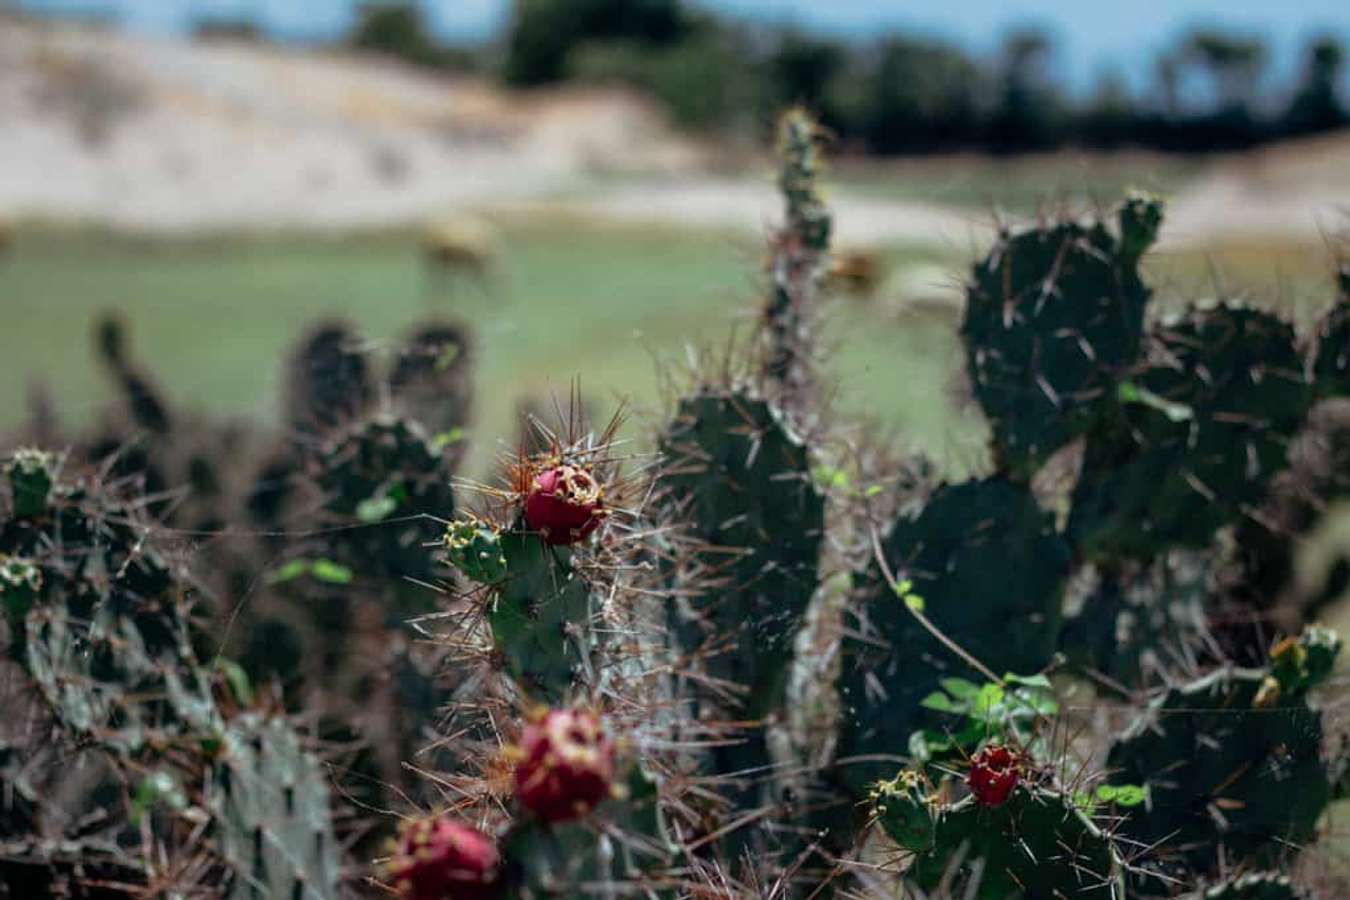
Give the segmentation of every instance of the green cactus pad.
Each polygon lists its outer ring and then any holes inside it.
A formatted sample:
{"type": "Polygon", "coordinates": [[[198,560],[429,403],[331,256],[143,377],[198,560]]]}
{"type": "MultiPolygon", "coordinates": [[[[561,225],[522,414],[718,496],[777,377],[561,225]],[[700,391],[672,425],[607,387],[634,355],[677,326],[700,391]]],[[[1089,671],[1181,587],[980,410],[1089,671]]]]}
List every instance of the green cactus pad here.
{"type": "Polygon", "coordinates": [[[1320,756],[1323,730],[1321,715],[1299,698],[1280,697],[1256,706],[1266,670],[1221,670],[1201,679],[1160,693],[1141,716],[1112,747],[1106,764],[1114,779],[1147,787],[1148,801],[1132,809],[1119,831],[1142,846],[1158,845],[1146,866],[1167,876],[1184,879],[1208,873],[1221,858],[1229,865],[1277,865],[1314,837],[1317,821],[1330,797],[1329,775],[1320,756]]]}
{"type": "Polygon", "coordinates": [[[1285,467],[1289,443],[1302,425],[1312,398],[1291,326],[1265,312],[1220,305],[1196,310],[1158,327],[1149,364],[1137,377],[1121,385],[1118,415],[1090,435],[1068,525],[1069,535],[1090,558],[1128,556],[1150,558],[1168,546],[1206,547],[1217,529],[1233,522],[1262,499],[1271,477],[1285,467]]]}
{"type": "MultiPolygon", "coordinates": [[[[1034,673],[1051,663],[1060,627],[1062,589],[1069,561],[1068,547],[1053,531],[1052,517],[1040,509],[1031,493],[1020,485],[998,477],[938,489],[919,513],[901,518],[884,541],[884,554],[896,576],[910,580],[926,615],[939,630],[996,672],[1034,673]]],[[[845,783],[859,796],[881,775],[876,764],[850,764],[849,758],[906,754],[911,733],[926,722],[939,723],[921,704],[946,675],[970,676],[973,672],[919,624],[873,566],[872,578],[879,594],[868,605],[866,615],[877,640],[847,640],[840,683],[843,718],[840,749],[845,783]]]]}
{"type": "Polygon", "coordinates": [[[1000,807],[983,808],[969,798],[939,812],[932,851],[917,854],[905,878],[930,893],[945,885],[948,896],[988,900],[1124,900],[1123,863],[1114,841],[1084,812],[1060,794],[1040,788],[1018,788],[1000,807]]]}
{"type": "MultiPolygon", "coordinates": [[[[450,483],[454,472],[443,449],[415,421],[388,416],[375,416],[339,430],[322,443],[310,463],[311,477],[322,496],[324,518],[330,524],[355,526],[334,535],[329,542],[338,560],[360,565],[362,576],[432,581],[436,574],[425,546],[435,539],[435,519],[446,519],[454,514],[454,498],[450,483]]],[[[406,594],[410,608],[391,611],[398,621],[434,608],[432,591],[406,594]]]]}
{"type": "MultiPolygon", "coordinates": [[[[1342,295],[1317,323],[1314,340],[1313,375],[1316,391],[1320,397],[1350,396],[1350,285],[1342,287],[1342,295]]],[[[1350,281],[1350,273],[1342,277],[1350,281]]]]}
{"type": "Polygon", "coordinates": [[[720,650],[706,659],[709,676],[748,689],[739,712],[746,717],[762,717],[781,703],[795,638],[818,582],[817,568],[824,528],[824,499],[812,481],[807,450],[768,404],[742,393],[710,391],[684,400],[661,443],[667,461],[662,502],[672,519],[687,523],[692,553],[687,561],[699,577],[717,586],[676,613],[680,644],[691,654],[701,647],[717,645],[720,650]]]}
{"type": "Polygon", "coordinates": [[[226,900],[270,900],[287,897],[296,900],[336,900],[339,896],[338,847],[331,820],[328,779],[318,760],[302,748],[298,735],[285,720],[248,713],[231,721],[223,734],[223,747],[213,766],[207,799],[222,857],[233,871],[226,900]]]}
{"type": "Polygon", "coordinates": [[[496,647],[508,673],[527,696],[536,701],[560,706],[581,677],[590,654],[590,634],[591,602],[589,585],[573,570],[569,551],[550,547],[535,535],[517,531],[502,534],[500,546],[508,561],[509,575],[488,600],[487,615],[496,647]]]}
{"type": "MultiPolygon", "coordinates": [[[[1127,252],[1104,226],[1064,222],[1002,237],[986,259],[976,265],[968,292],[962,335],[967,348],[967,369],[977,398],[992,426],[996,461],[1001,468],[1025,480],[1058,449],[1086,431],[1112,406],[1118,378],[1137,360],[1143,334],[1144,311],[1151,294],[1137,273],[1138,252],[1127,252]]],[[[1143,221],[1127,230],[1130,239],[1145,246],[1151,237],[1143,221]]]]}
{"type": "Polygon", "coordinates": [[[869,797],[874,815],[884,830],[901,848],[918,853],[928,853],[934,846],[937,834],[937,809],[921,773],[915,770],[904,770],[894,780],[879,782],[869,797]]]}
{"type": "Polygon", "coordinates": [[[1184,900],[1312,900],[1313,894],[1295,886],[1289,876],[1273,872],[1260,872],[1247,874],[1207,888],[1200,892],[1189,896],[1184,900]]]}
{"type": "Polygon", "coordinates": [[[69,484],[50,487],[42,518],[0,522],[0,551],[11,561],[24,558],[19,585],[7,584],[3,592],[12,624],[9,654],[24,666],[60,723],[73,732],[122,750],[135,750],[147,740],[152,729],[175,726],[181,718],[166,699],[166,679],[172,674],[185,687],[183,696],[205,690],[193,659],[186,592],[190,582],[143,520],[139,500],[116,495],[91,476],[69,484]]]}

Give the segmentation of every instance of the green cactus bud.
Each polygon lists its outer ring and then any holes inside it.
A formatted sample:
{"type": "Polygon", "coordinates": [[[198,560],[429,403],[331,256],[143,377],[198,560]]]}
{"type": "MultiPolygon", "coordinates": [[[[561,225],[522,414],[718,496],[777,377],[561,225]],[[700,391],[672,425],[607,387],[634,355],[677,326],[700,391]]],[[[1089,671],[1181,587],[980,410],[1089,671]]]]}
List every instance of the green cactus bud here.
{"type": "Polygon", "coordinates": [[[1142,191],[1130,191],[1119,209],[1119,222],[1122,253],[1128,257],[1137,259],[1156,241],[1163,217],[1164,204],[1160,197],[1142,191]]]}
{"type": "Polygon", "coordinates": [[[888,835],[902,848],[919,853],[926,852],[932,848],[935,840],[937,820],[934,803],[921,772],[914,770],[903,770],[893,780],[878,782],[874,787],[869,798],[875,816],[888,835]]]}
{"type": "Polygon", "coordinates": [[[1242,875],[1222,883],[1211,886],[1195,894],[1189,895],[1183,900],[1312,900],[1312,894],[1295,886],[1289,876],[1275,872],[1256,872],[1242,875]]]}
{"type": "Polygon", "coordinates": [[[469,579],[482,584],[491,585],[501,581],[508,575],[508,564],[503,550],[500,530],[490,523],[472,516],[466,516],[452,522],[447,528],[444,539],[449,561],[469,579]]]}
{"type": "Polygon", "coordinates": [[[46,510],[49,495],[54,483],[54,461],[51,454],[37,449],[27,448],[15,451],[5,466],[12,492],[15,516],[19,518],[35,518],[46,510]]]}
{"type": "Polygon", "coordinates": [[[20,557],[12,557],[0,552],[0,603],[12,623],[22,622],[35,600],[42,586],[42,572],[31,560],[20,557]]]}

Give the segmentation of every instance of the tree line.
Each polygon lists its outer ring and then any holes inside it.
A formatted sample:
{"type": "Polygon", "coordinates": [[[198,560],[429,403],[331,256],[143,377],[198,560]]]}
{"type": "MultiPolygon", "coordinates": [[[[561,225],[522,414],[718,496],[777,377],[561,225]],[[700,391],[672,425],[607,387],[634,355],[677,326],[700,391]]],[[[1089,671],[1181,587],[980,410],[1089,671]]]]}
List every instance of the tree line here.
{"type": "Polygon", "coordinates": [[[1117,72],[1103,72],[1088,96],[1073,96],[1055,76],[1056,43],[1042,30],[1022,29],[1009,32],[996,52],[979,58],[961,46],[928,37],[893,33],[865,42],[828,38],[789,28],[765,28],[734,22],[676,0],[516,0],[507,32],[497,45],[469,51],[444,47],[432,37],[414,2],[366,5],[349,40],[356,48],[394,54],[417,64],[491,71],[511,86],[532,87],[569,82],[623,84],[647,91],[663,102],[682,126],[709,131],[759,129],[784,104],[803,103],[815,110],[846,147],[881,154],[987,150],[1022,153],[1070,145],[1110,149],[1129,146],[1180,152],[1205,152],[1245,148],[1271,140],[1326,131],[1350,124],[1342,89],[1346,52],[1332,34],[1309,37],[1293,82],[1280,84],[1270,77],[1271,52],[1260,36],[1205,28],[1183,33],[1154,59],[1142,90],[1117,72]]]}

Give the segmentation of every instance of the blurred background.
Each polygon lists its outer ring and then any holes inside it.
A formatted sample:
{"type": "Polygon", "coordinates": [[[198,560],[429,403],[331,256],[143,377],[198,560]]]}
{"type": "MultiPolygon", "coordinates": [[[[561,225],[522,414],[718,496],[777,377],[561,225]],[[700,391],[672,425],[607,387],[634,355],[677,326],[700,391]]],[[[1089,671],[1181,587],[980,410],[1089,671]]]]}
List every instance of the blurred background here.
{"type": "Polygon", "coordinates": [[[999,221],[1107,206],[1132,186],[1164,193],[1171,211],[1149,274],[1165,300],[1235,295],[1306,320],[1331,301],[1330,261],[1350,217],[1350,11],[1342,0],[1152,0],[1107,6],[1056,0],[952,0],[939,4],[796,0],[0,0],[0,431],[20,425],[40,397],[73,427],[110,398],[93,337],[97,318],[111,310],[124,315],[130,349],[183,408],[276,423],[284,354],[316,319],[338,315],[359,324],[371,355],[427,314],[463,319],[474,328],[479,403],[469,469],[485,473],[501,439],[512,440],[516,408],[566,390],[575,376],[599,414],[629,395],[639,410],[658,403],[662,361],[682,360],[685,346],[724,342],[755,295],[763,239],[777,216],[769,141],[777,111],[801,102],[819,114],[834,134],[830,182],[840,255],[859,262],[829,319],[842,410],[874,418],[953,471],[976,467],[983,426],[948,389],[964,364],[954,336],[963,272],[999,221]]]}

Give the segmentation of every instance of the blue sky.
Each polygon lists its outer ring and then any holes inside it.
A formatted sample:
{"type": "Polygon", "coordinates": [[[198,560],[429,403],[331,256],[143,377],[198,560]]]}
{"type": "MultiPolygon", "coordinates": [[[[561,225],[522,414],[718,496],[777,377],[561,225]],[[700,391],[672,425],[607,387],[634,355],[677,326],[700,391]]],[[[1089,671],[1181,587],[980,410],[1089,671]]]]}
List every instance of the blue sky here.
{"type": "MultiPolygon", "coordinates": [[[[786,22],[862,38],[890,26],[941,35],[978,50],[992,47],[1010,25],[1033,23],[1047,27],[1060,39],[1061,63],[1075,84],[1087,84],[1104,68],[1115,66],[1127,74],[1146,65],[1153,53],[1188,24],[1211,23],[1261,33],[1269,40],[1282,67],[1292,65],[1303,39],[1314,30],[1333,30],[1350,44],[1350,0],[1115,0],[944,0],[934,3],[864,0],[697,0],[698,4],[758,21],[786,22]]],[[[133,28],[170,33],[199,15],[253,15],[274,35],[318,39],[339,35],[349,24],[354,0],[17,0],[20,7],[58,11],[104,11],[119,15],[133,28]]],[[[463,40],[489,37],[505,22],[510,0],[421,0],[440,33],[463,40]]]]}

